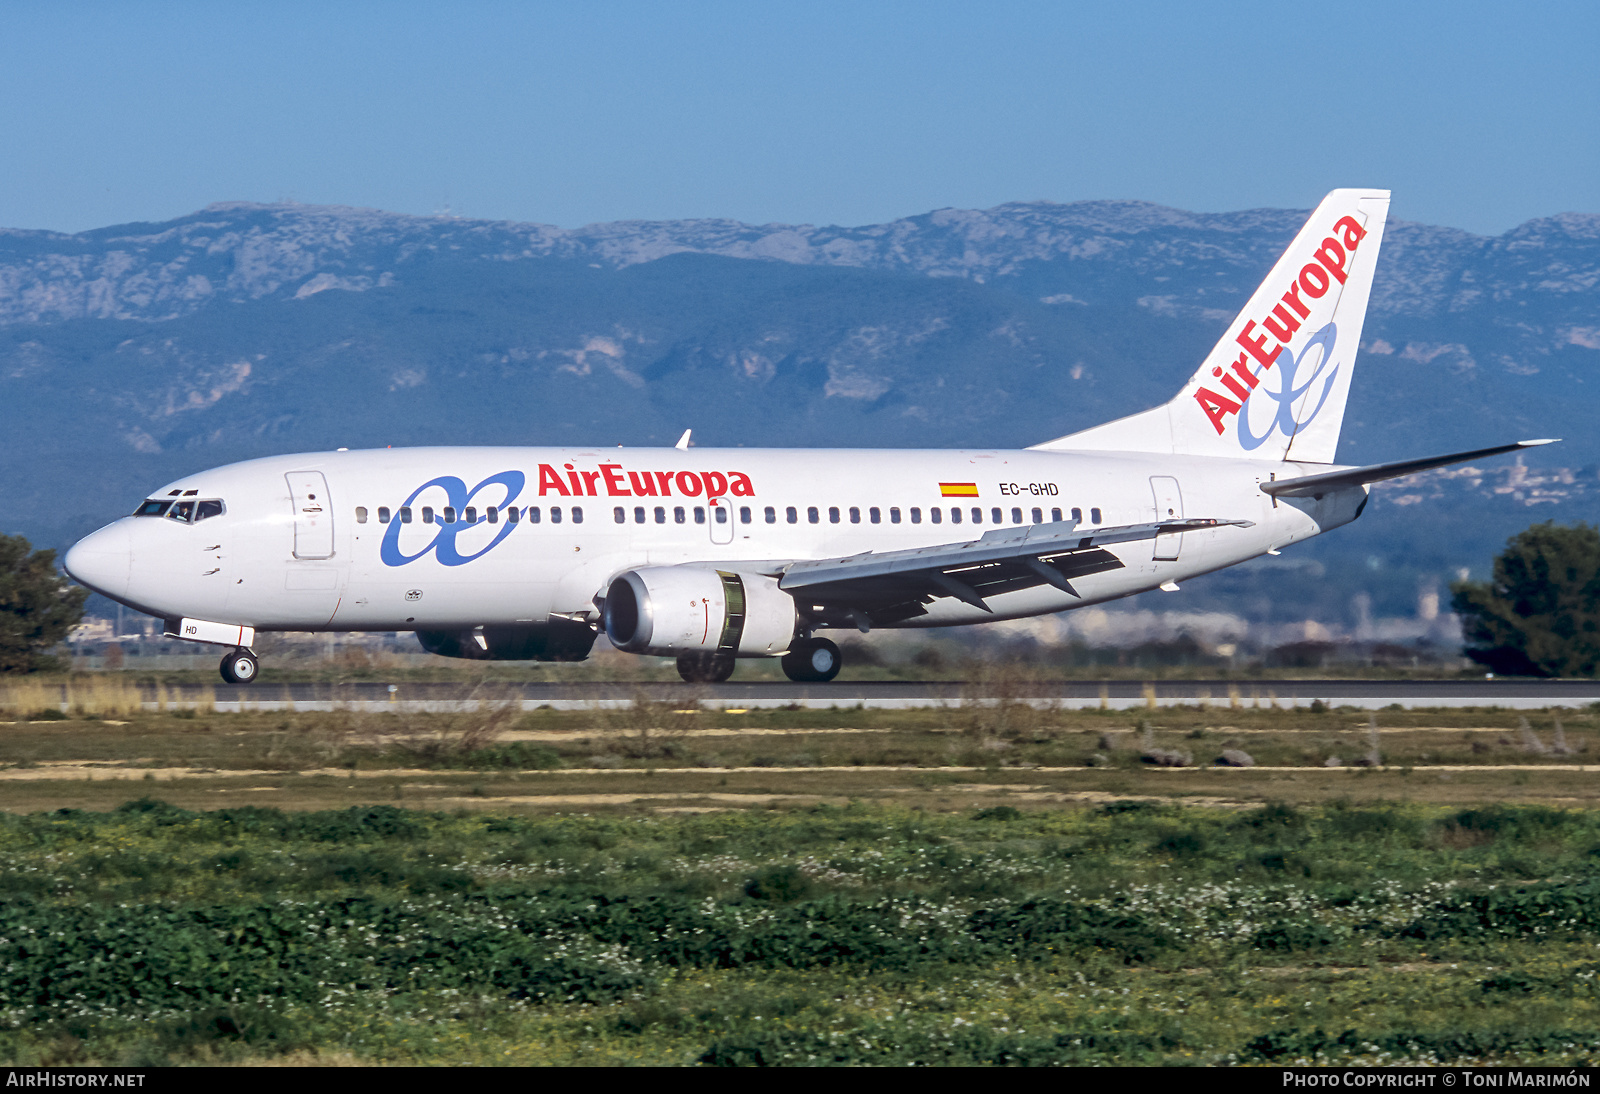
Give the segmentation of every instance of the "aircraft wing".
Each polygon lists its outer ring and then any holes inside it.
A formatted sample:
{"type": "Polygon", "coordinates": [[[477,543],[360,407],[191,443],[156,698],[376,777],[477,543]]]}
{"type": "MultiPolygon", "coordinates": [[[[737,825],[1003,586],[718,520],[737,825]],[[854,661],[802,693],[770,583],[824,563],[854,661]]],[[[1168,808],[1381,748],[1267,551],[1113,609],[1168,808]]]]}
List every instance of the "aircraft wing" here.
{"type": "Polygon", "coordinates": [[[1537,439],[1465,452],[1373,465],[1262,483],[1261,491],[1276,497],[1318,497],[1335,490],[1408,475],[1438,467],[1554,443],[1555,439],[1537,439]]]}
{"type": "Polygon", "coordinates": [[[884,624],[926,614],[925,604],[938,597],[952,597],[989,612],[985,597],[1047,583],[1077,597],[1071,579],[1124,567],[1106,545],[1152,539],[1160,535],[1228,526],[1249,527],[1252,521],[1221,519],[1180,519],[1136,525],[1080,530],[1075,520],[993,530],[974,540],[892,552],[869,552],[838,558],[791,563],[779,579],[779,586],[810,605],[813,614],[838,615],[859,625],[884,624]]]}

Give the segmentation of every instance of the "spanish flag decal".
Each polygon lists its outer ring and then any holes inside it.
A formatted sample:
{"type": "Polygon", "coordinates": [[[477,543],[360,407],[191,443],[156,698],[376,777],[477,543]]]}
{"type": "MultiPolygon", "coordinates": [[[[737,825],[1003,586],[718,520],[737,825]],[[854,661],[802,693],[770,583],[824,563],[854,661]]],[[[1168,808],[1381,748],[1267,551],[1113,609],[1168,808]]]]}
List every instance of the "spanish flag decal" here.
{"type": "Polygon", "coordinates": [[[979,492],[976,483],[940,483],[941,497],[979,497],[979,492]]]}

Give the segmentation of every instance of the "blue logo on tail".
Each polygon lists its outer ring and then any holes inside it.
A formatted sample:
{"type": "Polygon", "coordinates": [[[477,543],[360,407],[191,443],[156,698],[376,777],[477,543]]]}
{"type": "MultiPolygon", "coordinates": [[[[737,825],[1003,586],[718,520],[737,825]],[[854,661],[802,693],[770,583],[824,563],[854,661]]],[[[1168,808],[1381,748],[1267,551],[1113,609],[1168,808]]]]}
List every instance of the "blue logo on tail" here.
{"type": "Polygon", "coordinates": [[[1257,373],[1263,382],[1252,393],[1237,416],[1237,429],[1241,447],[1248,451],[1256,450],[1269,439],[1275,430],[1281,431],[1286,438],[1293,438],[1299,430],[1314,420],[1328,399],[1339,370],[1332,362],[1337,333],[1335,324],[1330,322],[1312,336],[1296,357],[1286,347],[1280,352],[1274,367],[1257,373]],[[1264,394],[1278,404],[1261,436],[1253,435],[1249,423],[1250,409],[1264,394]],[[1325,371],[1326,375],[1316,404],[1302,420],[1296,421],[1293,407],[1304,398],[1325,371]],[[1303,383],[1296,385],[1297,373],[1317,346],[1322,351],[1314,369],[1303,383]],[[1267,386],[1267,378],[1274,375],[1279,377],[1279,386],[1276,391],[1267,386]]]}

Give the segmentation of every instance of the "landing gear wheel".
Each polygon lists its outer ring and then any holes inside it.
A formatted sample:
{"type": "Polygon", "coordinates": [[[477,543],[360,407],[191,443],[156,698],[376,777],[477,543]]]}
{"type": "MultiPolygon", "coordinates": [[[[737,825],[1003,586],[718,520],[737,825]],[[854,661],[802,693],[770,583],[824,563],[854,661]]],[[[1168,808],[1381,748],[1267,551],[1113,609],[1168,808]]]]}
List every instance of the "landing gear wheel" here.
{"type": "Polygon", "coordinates": [[[691,683],[719,683],[727,681],[733,674],[735,667],[734,658],[725,655],[694,653],[680,655],[677,660],[677,670],[684,681],[691,683]]]}
{"type": "Polygon", "coordinates": [[[220,662],[220,673],[225,682],[232,684],[248,684],[255,680],[259,672],[259,660],[253,652],[247,649],[239,648],[228,653],[220,662]]]}
{"type": "Polygon", "coordinates": [[[790,652],[781,658],[780,665],[786,676],[794,682],[829,682],[838,675],[842,667],[842,656],[838,647],[830,640],[819,638],[797,640],[791,645],[790,652]]]}

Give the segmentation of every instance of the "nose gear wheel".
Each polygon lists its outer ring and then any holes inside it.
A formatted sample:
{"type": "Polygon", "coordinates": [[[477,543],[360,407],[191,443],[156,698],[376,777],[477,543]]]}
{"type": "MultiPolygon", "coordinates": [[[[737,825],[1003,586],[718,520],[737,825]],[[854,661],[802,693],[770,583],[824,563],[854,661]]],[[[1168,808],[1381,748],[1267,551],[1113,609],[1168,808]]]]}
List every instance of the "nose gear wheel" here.
{"type": "Polygon", "coordinates": [[[224,681],[230,684],[247,684],[253,682],[259,674],[259,659],[251,650],[239,648],[226,654],[219,665],[220,673],[224,681]]]}

